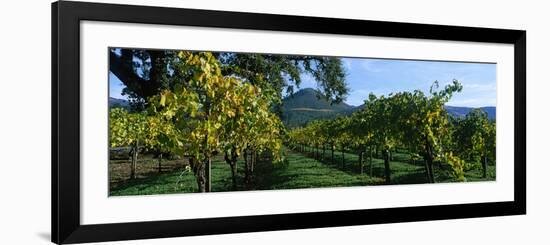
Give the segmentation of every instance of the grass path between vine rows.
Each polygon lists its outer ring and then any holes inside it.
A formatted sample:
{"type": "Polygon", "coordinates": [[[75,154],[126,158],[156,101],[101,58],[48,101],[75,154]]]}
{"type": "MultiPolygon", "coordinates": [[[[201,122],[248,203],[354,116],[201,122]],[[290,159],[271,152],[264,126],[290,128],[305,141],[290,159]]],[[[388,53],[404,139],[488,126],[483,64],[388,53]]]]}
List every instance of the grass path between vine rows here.
{"type": "MultiPolygon", "coordinates": [[[[370,166],[365,161],[363,174],[360,173],[357,155],[348,152],[344,153],[346,165],[342,168],[341,162],[341,152],[335,151],[335,163],[331,162],[330,151],[326,150],[323,160],[312,159],[312,155],[293,151],[285,148],[286,162],[273,164],[268,157],[263,157],[258,163],[255,170],[254,185],[248,189],[257,190],[274,190],[308,188],[335,187],[378,185],[384,184],[384,168],[382,159],[373,158],[372,176],[369,176],[370,166]]],[[[137,195],[144,195],[197,192],[197,187],[193,173],[181,170],[164,173],[150,175],[144,178],[129,180],[112,187],[110,195],[114,196],[137,195]]],[[[426,179],[423,165],[421,163],[411,164],[408,158],[408,154],[396,153],[391,163],[392,175],[392,184],[412,184],[425,183],[426,179]]],[[[231,181],[231,174],[229,166],[220,158],[215,158],[212,163],[212,192],[222,192],[233,191],[231,181]]],[[[238,163],[238,191],[246,190],[244,183],[244,163],[241,159],[238,163]]],[[[453,181],[447,176],[445,171],[436,169],[436,179],[440,182],[448,182],[453,181]]],[[[480,180],[478,171],[467,172],[468,180],[473,181],[480,180]]],[[[494,165],[490,171],[494,173],[494,165]]]]}

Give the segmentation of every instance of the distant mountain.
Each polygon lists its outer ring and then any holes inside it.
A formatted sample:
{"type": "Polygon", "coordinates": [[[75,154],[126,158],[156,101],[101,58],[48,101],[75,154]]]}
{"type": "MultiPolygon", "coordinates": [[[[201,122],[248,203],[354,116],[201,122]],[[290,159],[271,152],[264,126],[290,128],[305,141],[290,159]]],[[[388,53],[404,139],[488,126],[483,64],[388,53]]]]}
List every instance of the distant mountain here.
{"type": "Polygon", "coordinates": [[[316,109],[323,110],[330,110],[339,111],[352,109],[355,107],[345,103],[331,104],[321,93],[314,89],[310,88],[306,88],[300,90],[292,95],[288,96],[283,99],[284,106],[289,109],[306,108],[316,109]]]}
{"type": "Polygon", "coordinates": [[[300,90],[292,95],[288,96],[283,99],[283,113],[281,117],[282,121],[287,127],[292,128],[302,126],[314,120],[335,118],[340,115],[345,115],[350,114],[354,111],[356,107],[344,103],[332,104],[317,91],[311,88],[306,88],[300,90]]]}
{"type": "MultiPolygon", "coordinates": [[[[466,107],[446,106],[445,106],[448,113],[453,116],[462,118],[466,116],[471,110],[476,108],[466,107]]],[[[495,120],[496,118],[496,107],[490,106],[488,107],[480,107],[480,109],[484,111],[488,114],[488,118],[491,120],[495,120]]]]}
{"type": "Polygon", "coordinates": [[[109,108],[116,108],[121,107],[119,108],[124,108],[128,109],[130,106],[129,102],[127,100],[110,97],[109,98],[109,108]]]}

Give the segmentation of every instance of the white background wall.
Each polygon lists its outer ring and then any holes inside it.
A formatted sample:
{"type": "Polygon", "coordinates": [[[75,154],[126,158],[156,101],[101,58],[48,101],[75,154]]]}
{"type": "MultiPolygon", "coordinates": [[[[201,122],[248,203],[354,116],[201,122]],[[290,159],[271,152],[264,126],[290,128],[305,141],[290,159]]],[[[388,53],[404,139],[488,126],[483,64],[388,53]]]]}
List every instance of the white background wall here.
{"type": "MultiPolygon", "coordinates": [[[[547,58],[550,53],[550,31],[546,23],[550,22],[549,7],[544,5],[545,1],[480,1],[472,0],[452,1],[420,0],[412,1],[402,0],[368,1],[340,0],[336,1],[304,0],[251,1],[241,0],[213,0],[209,1],[189,0],[164,0],[160,1],[144,0],[123,1],[119,3],[149,4],[193,8],[349,18],[502,28],[523,29],[528,30],[527,57],[527,114],[528,214],[523,216],[423,222],[332,228],[209,236],[110,243],[115,244],[290,244],[298,243],[329,244],[355,243],[394,244],[400,243],[413,244],[497,244],[549,244],[550,192],[550,162],[547,154],[549,134],[548,105],[547,98],[550,87],[547,72],[550,66],[547,58]]],[[[0,244],[48,244],[50,235],[50,27],[50,1],[38,0],[5,2],[0,9],[1,26],[0,47],[0,200],[0,244]]]]}

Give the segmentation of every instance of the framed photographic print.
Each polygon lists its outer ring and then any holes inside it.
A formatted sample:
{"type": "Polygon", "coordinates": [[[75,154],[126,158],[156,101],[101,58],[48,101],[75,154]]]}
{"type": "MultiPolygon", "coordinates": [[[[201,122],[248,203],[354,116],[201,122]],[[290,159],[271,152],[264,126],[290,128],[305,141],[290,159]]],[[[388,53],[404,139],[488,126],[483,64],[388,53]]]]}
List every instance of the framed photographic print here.
{"type": "Polygon", "coordinates": [[[483,28],[217,11],[60,1],[52,4],[52,241],[58,244],[356,225],[526,214],[525,120],[526,31],[483,28]]]}

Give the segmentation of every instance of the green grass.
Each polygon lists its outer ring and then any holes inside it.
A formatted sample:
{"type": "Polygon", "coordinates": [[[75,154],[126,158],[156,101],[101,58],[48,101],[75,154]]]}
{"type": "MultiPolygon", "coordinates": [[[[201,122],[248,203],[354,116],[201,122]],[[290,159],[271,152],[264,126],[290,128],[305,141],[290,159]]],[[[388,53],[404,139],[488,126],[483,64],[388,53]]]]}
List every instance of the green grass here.
{"type": "MultiPolygon", "coordinates": [[[[372,176],[370,176],[370,166],[365,156],[364,171],[361,175],[357,154],[345,152],[345,164],[342,169],[342,157],[341,152],[335,150],[335,162],[331,162],[331,152],[326,150],[324,156],[318,160],[305,153],[299,153],[290,150],[286,150],[285,162],[273,164],[267,159],[258,162],[254,174],[254,184],[246,189],[244,183],[243,161],[238,161],[238,191],[247,190],[270,190],[308,188],[379,185],[384,184],[384,169],[383,160],[373,157],[372,168],[372,176]]],[[[139,179],[131,180],[111,186],[110,195],[114,196],[183,193],[196,192],[198,188],[193,173],[180,170],[172,172],[152,175],[139,179]]],[[[424,166],[421,162],[414,163],[410,161],[408,153],[394,153],[390,166],[392,179],[391,184],[412,184],[427,183],[424,166]]],[[[233,191],[232,187],[230,166],[219,158],[212,161],[212,192],[218,192],[233,191]]],[[[495,180],[495,166],[490,165],[487,179],[481,178],[481,169],[474,169],[466,173],[467,181],[495,180]]],[[[448,167],[444,163],[440,169],[437,163],[434,167],[436,182],[450,182],[454,181],[450,175],[448,167]]]]}
{"type": "MultiPolygon", "coordinates": [[[[193,173],[183,170],[156,175],[145,178],[132,180],[127,181],[116,186],[111,189],[110,195],[114,196],[137,195],[165,194],[178,193],[197,192],[198,188],[193,173]]],[[[215,192],[232,191],[231,172],[229,165],[220,160],[212,161],[212,191],[215,192]]],[[[243,162],[239,160],[238,165],[238,187],[243,189],[243,162]]]]}
{"type": "Polygon", "coordinates": [[[380,178],[372,178],[365,174],[364,175],[354,174],[344,170],[339,169],[335,166],[329,165],[316,160],[294,152],[289,152],[284,163],[272,165],[263,164],[258,167],[257,174],[264,177],[258,181],[258,189],[285,189],[308,188],[330,187],[359,186],[381,184],[384,180],[380,178]]]}
{"type": "MultiPolygon", "coordinates": [[[[391,177],[391,184],[414,184],[427,183],[427,178],[423,161],[412,162],[408,153],[400,152],[394,152],[392,161],[390,161],[391,177]]],[[[476,168],[465,172],[465,176],[468,182],[481,181],[488,181],[495,180],[496,172],[496,165],[489,165],[487,170],[488,174],[488,178],[482,178],[482,172],[481,168],[476,168]]],[[[434,166],[434,172],[436,183],[455,182],[450,173],[450,167],[444,163],[440,164],[436,163],[434,166]]],[[[345,159],[344,171],[351,174],[360,174],[359,159],[358,154],[346,151],[344,155],[345,159]]],[[[335,150],[334,155],[335,164],[332,162],[331,151],[327,148],[323,156],[322,150],[319,151],[322,156],[321,161],[326,164],[332,165],[342,169],[342,152],[335,150]]],[[[384,166],[383,159],[373,158],[372,167],[372,175],[380,178],[384,178],[384,166]]],[[[370,167],[365,154],[364,159],[364,173],[370,174],[370,167]]],[[[313,157],[311,152],[308,156],[313,157]]],[[[311,151],[310,147],[308,150],[311,151]]]]}

